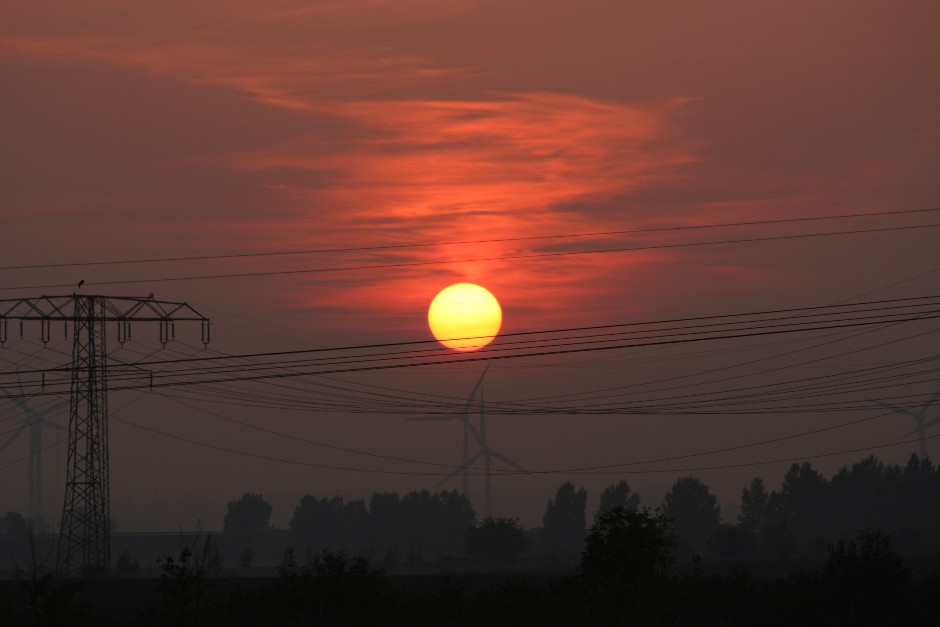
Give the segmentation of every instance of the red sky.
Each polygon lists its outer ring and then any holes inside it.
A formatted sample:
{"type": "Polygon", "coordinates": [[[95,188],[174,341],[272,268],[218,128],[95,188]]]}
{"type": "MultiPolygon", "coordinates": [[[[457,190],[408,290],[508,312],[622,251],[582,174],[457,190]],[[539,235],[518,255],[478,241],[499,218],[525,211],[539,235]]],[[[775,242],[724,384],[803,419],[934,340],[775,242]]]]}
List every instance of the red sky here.
{"type": "MultiPolygon", "coordinates": [[[[456,281],[480,282],[502,301],[507,332],[829,304],[875,291],[880,298],[933,294],[939,273],[883,289],[936,268],[936,229],[543,258],[531,255],[932,223],[936,214],[613,236],[614,231],[934,208],[940,197],[940,44],[935,36],[940,10],[936,4],[857,1],[767,3],[345,0],[334,2],[32,2],[6,7],[0,30],[0,266],[347,248],[355,251],[246,259],[0,271],[2,298],[69,292],[82,278],[94,292],[186,300],[215,320],[214,349],[231,353],[428,338],[424,313],[436,291],[456,281]],[[312,269],[282,276],[151,282],[146,279],[312,269]],[[599,233],[608,235],[525,240],[518,238],[599,233]]],[[[179,499],[183,493],[220,503],[249,489],[282,496],[274,518],[282,525],[299,493],[363,495],[374,489],[432,488],[434,479],[319,472],[209,452],[120,424],[113,425],[115,502],[179,499]]],[[[820,417],[680,418],[492,418],[494,445],[530,468],[556,468],[592,460],[629,460],[641,452],[665,456],[798,431],[820,417]]],[[[423,459],[455,461],[458,433],[389,415],[278,414],[273,410],[238,410],[239,419],[345,447],[423,459]]],[[[546,395],[546,389],[580,393],[647,377],[669,377],[683,368],[715,369],[719,358],[694,352],[493,367],[486,398],[508,400],[546,395]]],[[[265,454],[369,466],[369,460],[266,440],[162,400],[142,398],[127,410],[127,417],[171,432],[265,454]]],[[[562,477],[505,479],[498,505],[532,525],[562,477]]],[[[461,398],[476,376],[471,368],[355,379],[409,391],[439,388],[461,398]]],[[[882,420],[880,429],[802,441],[772,451],[782,457],[899,439],[906,429],[882,420]]],[[[775,483],[785,465],[702,475],[726,502],[756,473],[775,483]]],[[[23,508],[25,464],[0,470],[0,506],[23,508]]],[[[675,475],[627,477],[653,506],[675,475]]],[[[937,350],[935,339],[866,358],[879,363],[937,350]]],[[[29,362],[20,354],[0,355],[3,372],[29,362]]],[[[593,494],[616,476],[580,477],[593,494]]],[[[819,462],[829,472],[861,454],[819,462]]],[[[115,515],[137,521],[139,509],[122,504],[115,515]]],[[[891,449],[879,455],[900,462],[911,451],[891,449]]],[[[39,348],[26,337],[18,350],[28,355],[39,348]]],[[[747,452],[718,461],[749,462],[747,452]]],[[[6,454],[25,455],[25,442],[6,454]]]]}

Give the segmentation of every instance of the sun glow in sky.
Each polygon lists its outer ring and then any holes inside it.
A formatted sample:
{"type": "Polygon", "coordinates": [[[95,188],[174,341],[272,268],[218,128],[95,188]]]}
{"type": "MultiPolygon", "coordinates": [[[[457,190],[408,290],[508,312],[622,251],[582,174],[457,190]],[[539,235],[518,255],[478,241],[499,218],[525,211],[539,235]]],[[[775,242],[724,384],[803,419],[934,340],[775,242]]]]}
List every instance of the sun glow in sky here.
{"type": "MultiPolygon", "coordinates": [[[[0,298],[71,292],[81,279],[93,293],[147,295],[188,303],[213,319],[213,349],[235,354],[324,346],[370,345],[428,339],[428,302],[443,286],[466,282],[491,289],[509,315],[480,330],[442,330],[443,336],[493,335],[827,304],[857,297],[889,298],[937,292],[936,229],[801,238],[802,233],[843,230],[837,222],[760,224],[765,220],[861,213],[876,214],[843,228],[896,227],[936,217],[889,215],[892,210],[936,207],[940,201],[940,81],[934,80],[940,52],[940,3],[852,0],[743,3],[727,1],[371,0],[318,1],[38,0],[5,3],[0,27],[0,298]],[[170,258],[184,261],[45,267],[63,263],[170,258]],[[747,222],[710,231],[689,226],[747,222]]],[[[669,456],[789,433],[803,417],[754,415],[745,419],[634,415],[572,420],[549,411],[499,420],[496,401],[614,390],[601,409],[650,396],[709,398],[723,369],[752,383],[776,384],[779,372],[808,377],[848,361],[799,345],[785,365],[771,360],[774,347],[573,354],[493,365],[486,378],[494,442],[525,467],[669,456]]],[[[476,373],[455,354],[453,369],[369,371],[322,392],[336,402],[298,399],[306,414],[272,409],[256,398],[220,408],[195,392],[188,400],[310,440],[412,459],[444,459],[454,433],[396,419],[424,411],[398,403],[433,388],[435,406],[462,407],[476,373]],[[366,401],[363,384],[392,389],[386,404],[366,401]]],[[[284,491],[397,490],[434,485],[405,475],[283,473],[281,467],[211,455],[205,463],[181,442],[161,441],[117,423],[113,434],[116,495],[145,494],[129,477],[153,476],[154,490],[188,491],[196,474],[223,500],[290,480],[284,491]],[[159,472],[168,457],[188,460],[189,467],[159,472]]],[[[129,418],[198,440],[221,441],[211,417],[151,397],[128,406],[129,418]]],[[[767,453],[783,459],[844,444],[898,439],[907,432],[888,420],[866,424],[870,432],[834,432],[767,453]]],[[[306,458],[310,451],[234,427],[221,445],[282,457],[306,458]]],[[[55,367],[61,355],[27,346],[0,355],[0,371],[29,367],[34,350],[55,367]]],[[[895,353],[863,357],[866,365],[913,359],[937,344],[883,344],[895,353]]],[[[0,476],[0,495],[24,495],[19,466],[0,476]]],[[[323,462],[340,468],[370,463],[327,449],[323,462]]],[[[548,476],[531,493],[538,510],[556,477],[548,476]]],[[[730,472],[718,477],[734,500],[742,489],[730,472]]],[[[657,506],[663,474],[644,496],[644,505],[657,506]]],[[[120,360],[133,362],[146,352],[128,343],[120,360]]],[[[607,477],[582,477],[593,497],[607,477]]],[[[249,391],[218,389],[215,401],[249,391]]],[[[523,491],[530,478],[501,478],[523,491]]],[[[836,421],[845,416],[820,414],[813,421],[836,421]]],[[[301,395],[300,387],[270,393],[301,395]]]]}

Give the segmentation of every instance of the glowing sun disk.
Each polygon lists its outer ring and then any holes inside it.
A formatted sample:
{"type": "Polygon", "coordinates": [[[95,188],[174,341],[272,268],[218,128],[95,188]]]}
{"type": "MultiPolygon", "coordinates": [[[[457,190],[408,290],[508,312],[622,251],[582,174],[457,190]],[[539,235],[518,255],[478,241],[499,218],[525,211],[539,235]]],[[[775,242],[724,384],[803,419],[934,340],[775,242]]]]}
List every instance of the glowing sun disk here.
{"type": "Polygon", "coordinates": [[[502,322],[502,313],[498,301],[488,290],[475,284],[459,283],[450,286],[439,292],[430,305],[428,312],[428,321],[431,332],[438,341],[447,348],[463,352],[475,351],[491,343],[498,333],[502,322]]]}

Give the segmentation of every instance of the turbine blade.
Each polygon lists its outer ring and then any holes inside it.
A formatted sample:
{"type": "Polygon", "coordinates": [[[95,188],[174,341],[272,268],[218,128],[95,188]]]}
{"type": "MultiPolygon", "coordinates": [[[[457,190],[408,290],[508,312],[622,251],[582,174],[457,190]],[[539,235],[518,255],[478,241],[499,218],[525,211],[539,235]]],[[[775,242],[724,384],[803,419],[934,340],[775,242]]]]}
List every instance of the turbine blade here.
{"type": "Polygon", "coordinates": [[[29,407],[27,402],[22,397],[13,396],[11,392],[8,391],[6,387],[0,385],[0,391],[4,397],[8,399],[14,403],[20,408],[24,411],[29,411],[29,407]]]}
{"type": "Polygon", "coordinates": [[[47,415],[52,414],[56,412],[60,409],[69,405],[69,401],[62,401],[51,406],[43,410],[34,413],[41,418],[47,415]]]}
{"type": "Polygon", "coordinates": [[[940,398],[940,391],[939,391],[932,396],[928,399],[928,400],[922,407],[922,409],[925,409],[929,407],[940,398]]]}
{"type": "Polygon", "coordinates": [[[489,454],[494,458],[518,470],[527,474],[531,475],[532,473],[519,465],[504,455],[490,450],[489,454]]]}
{"type": "Polygon", "coordinates": [[[465,413],[469,412],[470,407],[472,402],[476,395],[491,364],[489,361],[486,365],[483,372],[480,376],[467,399],[464,409],[465,413]]]}
{"type": "Polygon", "coordinates": [[[483,451],[479,451],[475,455],[459,466],[435,484],[435,487],[440,485],[445,482],[461,473],[465,469],[470,467],[474,463],[483,455],[483,451]]]}
{"type": "Polygon", "coordinates": [[[44,420],[40,420],[42,427],[47,427],[67,432],[69,429],[66,427],[56,423],[50,421],[44,420]]]}
{"type": "Polygon", "coordinates": [[[464,463],[461,467],[470,467],[485,454],[486,451],[480,450],[464,463]]]}
{"type": "Polygon", "coordinates": [[[1,447],[0,445],[0,453],[9,446],[19,437],[26,426],[24,422],[20,427],[16,429],[13,433],[1,447]]]}
{"type": "Polygon", "coordinates": [[[910,416],[917,418],[917,414],[906,408],[901,408],[887,404],[875,399],[868,399],[879,405],[896,413],[899,413],[910,416]]]}
{"type": "Polygon", "coordinates": [[[473,436],[476,441],[481,447],[485,447],[485,442],[482,436],[480,431],[476,428],[468,418],[462,417],[468,430],[473,436]]]}

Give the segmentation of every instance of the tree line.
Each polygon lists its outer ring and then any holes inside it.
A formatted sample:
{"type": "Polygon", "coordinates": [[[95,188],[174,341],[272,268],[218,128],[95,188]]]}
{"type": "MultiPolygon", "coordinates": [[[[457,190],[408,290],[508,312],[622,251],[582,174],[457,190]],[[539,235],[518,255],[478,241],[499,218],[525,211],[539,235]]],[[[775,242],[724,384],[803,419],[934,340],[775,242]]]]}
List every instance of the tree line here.
{"type": "MultiPolygon", "coordinates": [[[[940,549],[940,471],[928,460],[912,455],[906,465],[886,465],[871,455],[827,478],[807,463],[791,465],[777,489],[770,490],[759,476],[742,489],[739,513],[735,520],[722,520],[720,506],[707,485],[694,476],[677,478],[661,502],[649,510],[661,514],[676,535],[676,555],[683,559],[696,555],[729,558],[824,555],[829,546],[864,529],[877,529],[891,537],[901,553],[940,549]]],[[[400,570],[402,565],[454,555],[509,562],[522,554],[553,555],[575,561],[582,552],[588,528],[587,491],[566,480],[547,503],[540,528],[524,529],[514,517],[479,520],[470,501],[458,491],[394,493],[374,493],[369,501],[307,495],[300,499],[288,524],[299,555],[342,550],[355,555],[363,555],[391,570],[400,570]]],[[[227,532],[254,533],[270,527],[271,507],[260,494],[249,493],[229,503],[223,526],[227,532]]],[[[605,487],[590,523],[617,506],[631,512],[640,509],[643,500],[624,480],[605,487]]]]}

